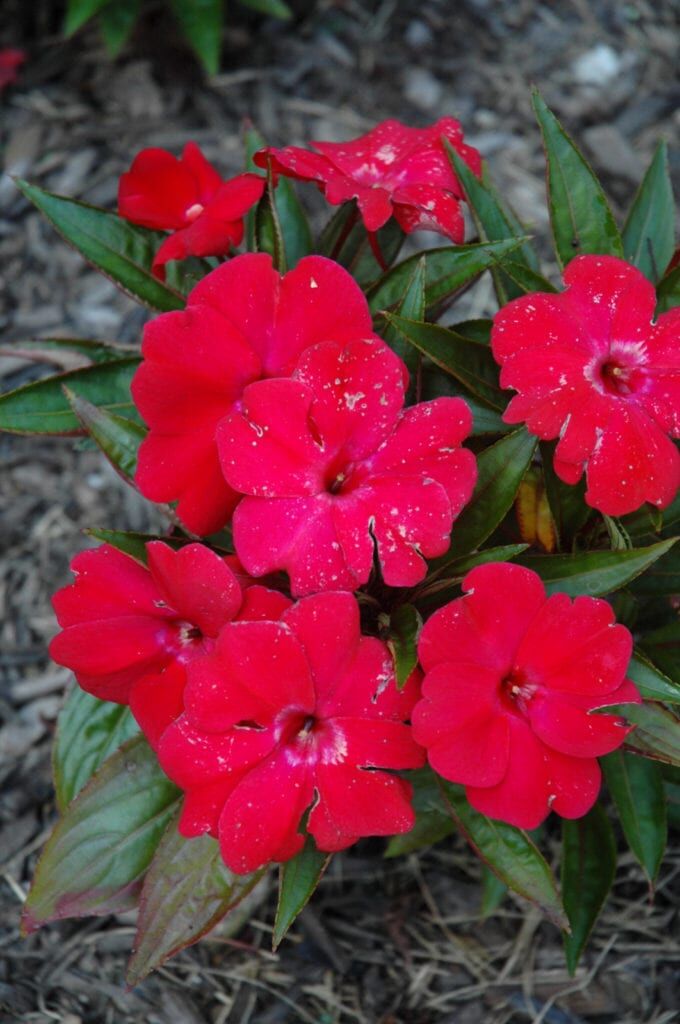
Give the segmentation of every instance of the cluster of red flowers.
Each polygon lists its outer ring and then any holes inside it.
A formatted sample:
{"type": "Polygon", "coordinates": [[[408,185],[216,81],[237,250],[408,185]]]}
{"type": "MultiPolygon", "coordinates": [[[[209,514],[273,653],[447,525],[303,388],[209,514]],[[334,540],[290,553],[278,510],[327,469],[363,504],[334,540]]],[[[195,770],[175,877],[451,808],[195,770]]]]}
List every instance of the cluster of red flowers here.
{"type": "MultiPolygon", "coordinates": [[[[626,675],[633,640],[604,600],[547,594],[537,574],[506,562],[479,566],[463,580],[464,595],[435,612],[422,629],[418,665],[400,691],[386,641],[362,632],[356,591],[377,577],[383,587],[413,587],[425,578],[428,558],[442,555],[476,483],[476,459],[464,443],[473,425],[470,409],[460,397],[405,405],[409,374],[400,358],[375,334],[365,295],[347,271],[324,256],[308,256],[282,276],[265,253],[235,256],[200,280],[182,311],[163,314],[148,323],[131,393],[149,431],[140,449],[136,482],[146,498],[176,504],[176,514],[189,531],[204,538],[230,524],[237,557],[224,557],[200,543],[147,543],[146,565],[106,544],[73,560],[76,582],[55,595],[55,608],[62,630],[50,647],[55,660],[72,668],[85,691],[129,705],[169,777],[185,792],[181,834],[218,836],[224,860],[236,873],[290,858],[303,847],[302,821],[322,851],[342,850],[362,836],[404,833],[414,825],[410,783],[400,773],[428,763],[442,777],[465,786],[469,802],[481,812],[530,829],[552,810],[567,818],[581,817],[595,803],[601,778],[597,758],[621,745],[628,729],[616,714],[589,714],[596,708],[640,699],[626,675]],[[288,578],[285,596],[269,575],[283,570],[288,578]]],[[[504,417],[544,439],[556,438],[555,471],[568,484],[587,474],[587,502],[609,515],[633,511],[646,501],[666,507],[680,485],[680,457],[670,438],[680,436],[680,309],[654,320],[654,289],[634,267],[611,257],[583,256],[568,265],[563,293],[526,295],[500,310],[494,325],[491,350],[502,367],[501,385],[517,390],[504,417]]],[[[352,143],[262,151],[255,163],[318,184],[332,204],[355,198],[368,231],[376,232],[392,214],[406,231],[428,226],[461,241],[460,188],[444,155],[443,134],[478,174],[480,155],[463,144],[458,122],[446,119],[420,132],[389,121],[352,143]]],[[[157,253],[156,268],[185,255],[224,254],[241,240],[244,213],[262,194],[265,179],[249,173],[225,183],[192,144],[179,161],[160,150],[144,151],[121,181],[120,213],[137,223],[173,231],[157,253]]]]}

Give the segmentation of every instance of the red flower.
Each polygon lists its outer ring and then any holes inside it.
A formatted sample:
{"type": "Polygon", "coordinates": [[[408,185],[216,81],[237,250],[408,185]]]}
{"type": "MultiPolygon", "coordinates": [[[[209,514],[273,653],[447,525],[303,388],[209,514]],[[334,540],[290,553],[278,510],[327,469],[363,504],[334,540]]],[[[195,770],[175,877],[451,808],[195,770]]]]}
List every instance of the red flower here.
{"type": "Polygon", "coordinates": [[[54,595],[53,606],[62,631],[50,643],[51,658],[74,671],[81,688],[101,699],[127,704],[144,676],[175,666],[160,697],[167,706],[181,704],[182,669],[192,659],[211,650],[221,626],[235,619],[277,618],[291,602],[281,594],[256,584],[243,590],[236,575],[241,567],[235,559],[224,559],[203,545],[193,543],[176,550],[159,541],[147,543],[148,567],[108,544],[78,554],[70,564],[77,580],[54,595]]]}
{"type": "Polygon", "coordinates": [[[345,344],[354,339],[372,337],[372,320],[364,294],[346,270],[324,257],[305,257],[294,270],[281,277],[267,254],[240,255],[207,275],[190,293],[186,310],[163,314],[146,325],[142,350],[144,361],[132,380],[133,399],[151,431],[140,448],[136,482],[145,497],[160,502],[179,500],[177,512],[183,523],[195,534],[206,535],[220,529],[228,521],[239,497],[225,481],[220,468],[215,439],[217,425],[240,399],[246,385],[260,378],[290,374],[304,348],[329,339],[345,344]]]}
{"type": "Polygon", "coordinates": [[[197,145],[191,142],[185,146],[181,159],[160,148],[145,149],[136,156],[129,171],[119,178],[118,207],[120,216],[136,224],[172,233],[162,244],[155,256],[152,269],[154,275],[163,280],[165,276],[164,265],[171,260],[180,260],[190,256],[219,256],[227,253],[242,241],[244,230],[243,217],[261,197],[266,183],[260,175],[242,174],[225,181],[205,158],[197,145]]]}
{"type": "Polygon", "coordinates": [[[18,69],[23,65],[26,60],[26,55],[23,50],[8,48],[0,50],[0,92],[9,85],[14,83],[17,79],[18,75],[18,69]]]}
{"type": "Polygon", "coordinates": [[[234,543],[245,568],[256,577],[283,568],[290,574],[293,595],[340,588],[351,590],[366,582],[372,570],[375,544],[384,579],[391,586],[412,586],[425,576],[424,558],[442,554],[449,547],[451,524],[470,497],[477,477],[474,454],[459,446],[471,429],[472,419],[468,406],[458,398],[442,398],[403,410],[406,372],[401,360],[378,339],[340,343],[328,341],[304,352],[293,378],[256,383],[245,389],[241,409],[232,413],[218,428],[218,442],[224,475],[234,488],[247,495],[238,505],[233,519],[234,543]]]}
{"type": "Polygon", "coordinates": [[[442,233],[458,244],[464,240],[464,223],[459,201],[464,195],[441,140],[444,135],[477,176],[481,174],[481,159],[477,150],[464,144],[461,126],[457,120],[446,116],[426,129],[410,128],[395,120],[385,120],[364,136],[343,143],[311,142],[317,153],[291,146],[281,149],[268,148],[255,155],[255,163],[264,168],[271,159],[274,171],[290,177],[316,182],[330,204],[336,205],[355,198],[367,230],[374,234],[393,215],[405,232],[427,229],[442,233]]]}
{"type": "Polygon", "coordinates": [[[629,729],[617,715],[588,714],[592,709],[611,704],[641,701],[636,688],[625,676],[632,649],[632,637],[625,627],[615,624],[612,609],[605,601],[583,596],[572,601],[565,593],[548,597],[537,573],[508,563],[490,563],[473,569],[463,580],[465,595],[441,608],[424,624],[419,643],[419,659],[424,670],[423,697],[412,712],[414,739],[427,748],[430,765],[444,778],[465,785],[467,798],[476,810],[522,828],[535,828],[552,809],[564,818],[577,818],[588,812],[598,796],[601,772],[596,758],[621,746],[629,729]]]}
{"type": "Polygon", "coordinates": [[[503,418],[510,423],[525,421],[529,430],[543,439],[560,438],[554,457],[555,472],[566,483],[575,484],[586,469],[588,504],[606,514],[619,515],[634,511],[647,501],[662,508],[671,503],[680,485],[680,455],[669,437],[680,437],[680,308],[669,311],[653,322],[656,299],[653,286],[636,268],[610,255],[576,257],[563,273],[567,289],[560,294],[531,294],[512,301],[496,315],[492,336],[493,355],[502,366],[501,385],[518,390],[503,418]]]}
{"type": "Polygon", "coordinates": [[[352,594],[335,592],[309,597],[290,608],[278,622],[236,623],[223,627],[213,653],[188,664],[184,714],[162,734],[157,750],[163,769],[186,793],[179,831],[187,837],[209,832],[219,838],[223,859],[234,872],[247,873],[271,861],[285,861],[301,850],[305,838],[298,831],[303,814],[311,807],[307,828],[322,851],[341,850],[366,835],[386,835],[409,831],[414,824],[410,784],[381,770],[419,767],[425,759],[405,724],[417,695],[417,673],[413,675],[402,692],[396,691],[391,654],[381,640],[360,635],[359,607],[352,594]]]}

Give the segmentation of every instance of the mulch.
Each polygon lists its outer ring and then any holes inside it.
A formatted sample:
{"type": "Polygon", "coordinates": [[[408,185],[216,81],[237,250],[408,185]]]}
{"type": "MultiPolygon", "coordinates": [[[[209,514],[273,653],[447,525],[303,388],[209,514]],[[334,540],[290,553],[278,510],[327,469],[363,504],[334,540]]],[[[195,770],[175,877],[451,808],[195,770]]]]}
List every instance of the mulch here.
{"type": "MultiPolygon", "coordinates": [[[[258,890],[248,923],[221,929],[129,992],[121,980],[134,929],[129,915],[58,924],[20,941],[17,921],[38,853],[55,818],[48,753],[68,674],[48,662],[45,646],[55,630],[49,595],[66,581],[70,557],[87,543],[82,528],[94,525],[140,530],[157,528],[156,514],[123,485],[97,454],[75,439],[43,440],[0,436],[0,1021],[76,1024],[276,1024],[360,1022],[364,1024],[583,1024],[668,1024],[679,1019],[677,898],[680,857],[676,844],[664,864],[653,903],[632,857],[623,853],[614,892],[574,979],[566,974],[558,932],[535,910],[509,897],[486,921],[480,917],[480,866],[461,839],[448,840],[425,854],[384,861],[380,841],[368,841],[333,862],[316,895],[276,954],[270,952],[275,895],[272,885],[258,890]]],[[[153,8],[125,53],[114,63],[105,56],[95,29],[66,42],[59,36],[59,3],[4,0],[0,46],[25,46],[29,55],[19,83],[0,97],[0,144],[5,174],[0,180],[0,330],[6,341],[59,334],[135,342],[146,314],[82,262],[17,192],[8,174],[19,175],[52,190],[112,208],[119,176],[139,149],[152,144],[177,150],[192,137],[226,173],[241,170],[241,124],[249,116],[272,144],[351,137],[388,115],[422,125],[450,112],[462,119],[468,139],[486,154],[497,183],[548,253],[542,158],[527,87],[535,81],[600,172],[620,215],[660,135],[670,138],[673,176],[680,187],[680,85],[677,78],[677,3],[673,0],[621,4],[613,0],[419,1],[299,0],[292,25],[265,21],[230,4],[222,72],[206,84],[160,6],[153,8]]],[[[13,355],[0,355],[1,392],[43,375],[46,367],[13,355]]],[[[486,281],[467,295],[461,317],[493,312],[492,294],[486,281]]],[[[556,832],[549,831],[546,848],[557,854],[556,832]]]]}

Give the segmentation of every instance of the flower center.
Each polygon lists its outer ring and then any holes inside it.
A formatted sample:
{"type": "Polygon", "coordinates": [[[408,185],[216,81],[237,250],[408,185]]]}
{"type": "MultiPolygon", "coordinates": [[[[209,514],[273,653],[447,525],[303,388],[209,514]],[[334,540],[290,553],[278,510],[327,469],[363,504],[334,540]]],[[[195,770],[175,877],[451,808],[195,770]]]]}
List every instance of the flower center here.
{"type": "Polygon", "coordinates": [[[639,366],[628,365],[616,359],[609,359],[600,367],[600,377],[606,393],[624,396],[634,393],[641,385],[644,378],[639,366]]]}
{"type": "Polygon", "coordinates": [[[514,668],[510,673],[503,678],[500,686],[501,700],[507,709],[519,714],[526,714],[530,702],[536,691],[536,687],[528,682],[521,669],[514,668]]]}
{"type": "Polygon", "coordinates": [[[178,631],[178,641],[181,647],[185,647],[199,642],[202,638],[202,634],[199,628],[187,622],[181,624],[178,631]]]}
{"type": "Polygon", "coordinates": [[[196,203],[185,210],[185,218],[189,223],[193,223],[204,211],[204,206],[200,203],[196,203]]]}
{"type": "Polygon", "coordinates": [[[285,750],[286,759],[293,765],[303,762],[312,763],[337,763],[344,760],[347,750],[347,745],[344,733],[333,721],[321,719],[312,713],[299,709],[286,709],[279,715],[276,725],[277,738],[285,750]]]}

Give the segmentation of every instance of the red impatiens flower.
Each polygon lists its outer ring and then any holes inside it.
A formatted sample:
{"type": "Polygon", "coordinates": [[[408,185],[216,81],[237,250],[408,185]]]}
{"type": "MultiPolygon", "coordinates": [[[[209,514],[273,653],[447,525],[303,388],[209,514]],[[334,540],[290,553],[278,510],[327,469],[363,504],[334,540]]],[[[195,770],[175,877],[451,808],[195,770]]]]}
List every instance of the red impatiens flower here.
{"type": "Polygon", "coordinates": [[[400,693],[396,688],[391,655],[383,641],[361,635],[358,604],[352,594],[335,592],[308,597],[286,611],[279,622],[235,623],[223,627],[213,653],[188,664],[184,714],[162,734],[157,748],[161,766],[186,793],[179,829],[187,837],[209,832],[219,838],[222,855],[230,870],[246,874],[271,861],[285,861],[301,850],[304,838],[299,829],[304,812],[311,807],[307,826],[322,851],[339,851],[363,836],[408,832],[414,825],[410,783],[379,769],[403,769],[421,766],[425,758],[406,724],[419,689],[416,672],[400,693]]]}
{"type": "Polygon", "coordinates": [[[628,731],[619,715],[589,714],[592,709],[617,703],[641,701],[636,688],[625,676],[632,649],[631,633],[616,623],[609,603],[582,595],[573,601],[563,593],[548,597],[537,573],[508,563],[490,563],[473,569],[463,580],[465,595],[436,611],[423,628],[419,643],[419,660],[425,672],[423,697],[412,712],[414,739],[427,748],[430,765],[444,778],[464,785],[471,805],[482,813],[523,828],[535,828],[552,809],[564,818],[579,818],[591,808],[600,788],[600,769],[596,758],[621,746],[628,731]]]}
{"type": "Polygon", "coordinates": [[[0,92],[8,86],[16,81],[18,76],[18,69],[26,62],[26,54],[23,50],[10,48],[0,49],[0,92]]]}
{"type": "Polygon", "coordinates": [[[317,153],[291,146],[281,149],[268,148],[255,155],[255,163],[264,168],[271,159],[275,172],[294,178],[316,182],[330,204],[336,205],[355,198],[367,230],[374,234],[393,215],[405,232],[427,229],[442,233],[458,244],[464,240],[464,222],[459,201],[464,195],[441,140],[444,136],[477,176],[481,174],[481,158],[477,150],[463,143],[463,134],[459,121],[446,116],[426,129],[410,128],[395,120],[385,120],[365,135],[343,143],[311,142],[317,153]]]}
{"type": "Polygon", "coordinates": [[[449,547],[451,524],[472,494],[476,478],[475,455],[459,446],[471,430],[472,416],[465,402],[457,398],[442,398],[403,409],[407,373],[400,359],[378,339],[322,343],[304,353],[292,378],[255,383],[245,390],[242,403],[217,429],[223,471],[231,486],[247,495],[238,505],[233,520],[234,543],[245,568],[256,577],[283,568],[290,574],[292,593],[297,596],[322,590],[354,589],[368,580],[373,565],[374,545],[386,584],[407,587],[421,581],[427,569],[423,557],[439,556],[449,547]]]}
{"type": "Polygon", "coordinates": [[[554,457],[555,472],[566,483],[575,484],[586,469],[588,504],[608,515],[621,515],[638,509],[646,500],[663,509],[674,499],[680,485],[680,455],[670,438],[680,436],[680,307],[663,314],[654,323],[655,288],[636,268],[613,256],[585,256],[575,258],[564,271],[565,291],[560,294],[535,293],[513,300],[496,315],[492,336],[493,355],[502,366],[501,386],[518,390],[503,418],[510,423],[525,421],[529,430],[543,439],[560,438],[554,457]]]}
{"type": "Polygon", "coordinates": [[[149,673],[155,674],[176,665],[157,692],[165,710],[178,703],[181,711],[181,683],[184,666],[192,659],[211,650],[221,626],[235,619],[276,619],[291,602],[281,594],[257,584],[244,589],[236,576],[237,571],[243,580],[241,566],[232,558],[225,559],[201,544],[188,544],[177,551],[160,541],[147,543],[148,567],[108,544],[78,554],[70,564],[77,580],[54,595],[53,606],[62,631],[50,643],[50,654],[55,661],[73,670],[82,689],[101,699],[128,704],[139,682],[149,673]]]}
{"type": "Polygon", "coordinates": [[[206,159],[196,143],[187,143],[180,160],[161,148],[146,148],[136,156],[129,171],[121,176],[118,194],[118,209],[120,216],[136,224],[155,229],[174,232],[162,243],[154,258],[152,270],[163,281],[167,262],[193,256],[217,256],[226,254],[243,239],[245,215],[262,196],[266,183],[263,177],[248,172],[225,181],[206,159]]]}
{"type": "Polygon", "coordinates": [[[240,399],[246,385],[260,378],[290,374],[304,349],[319,342],[333,340],[343,345],[357,338],[373,338],[371,317],[365,296],[348,272],[328,259],[312,256],[301,259],[296,268],[282,277],[273,267],[270,255],[249,254],[236,257],[207,275],[189,294],[186,310],[161,315],[146,325],[142,350],[144,361],[133,379],[131,394],[150,431],[140,448],[136,482],[144,497],[161,502],[178,501],[177,514],[189,530],[200,535],[210,534],[226,524],[239,498],[222,476],[215,442],[216,426],[240,399]]]}

